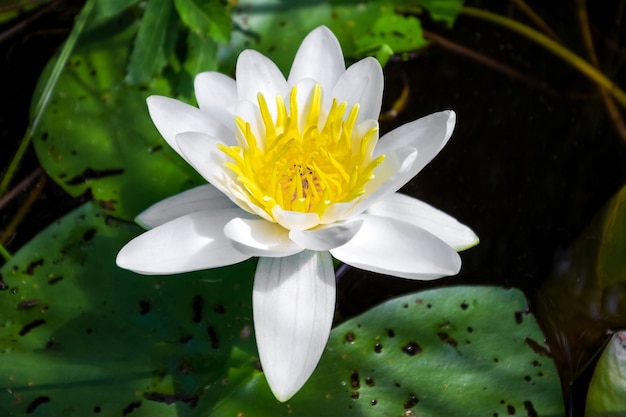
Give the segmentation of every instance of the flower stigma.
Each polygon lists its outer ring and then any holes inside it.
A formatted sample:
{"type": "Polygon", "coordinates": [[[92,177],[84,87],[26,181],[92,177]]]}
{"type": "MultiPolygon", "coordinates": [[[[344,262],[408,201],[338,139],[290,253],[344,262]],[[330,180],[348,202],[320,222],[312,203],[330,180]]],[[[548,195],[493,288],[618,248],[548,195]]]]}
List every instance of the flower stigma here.
{"type": "Polygon", "coordinates": [[[297,88],[293,87],[290,92],[288,109],[282,96],[276,96],[276,119],[273,118],[264,95],[259,93],[257,97],[262,124],[261,132],[256,136],[249,122],[238,116],[234,117],[238,131],[236,146],[218,145],[219,149],[232,159],[224,165],[234,172],[248,200],[261,208],[276,222],[271,210],[278,204],[283,210],[305,213],[316,213],[321,217],[333,203],[350,202],[365,194],[365,185],[374,177],[374,170],[384,160],[385,154],[373,159],[373,150],[378,140],[378,124],[365,131],[356,125],[359,108],[357,103],[347,112],[348,104],[334,99],[328,113],[323,113],[321,84],[316,84],[311,91],[309,99],[305,102],[304,109],[298,109],[297,88]]]}

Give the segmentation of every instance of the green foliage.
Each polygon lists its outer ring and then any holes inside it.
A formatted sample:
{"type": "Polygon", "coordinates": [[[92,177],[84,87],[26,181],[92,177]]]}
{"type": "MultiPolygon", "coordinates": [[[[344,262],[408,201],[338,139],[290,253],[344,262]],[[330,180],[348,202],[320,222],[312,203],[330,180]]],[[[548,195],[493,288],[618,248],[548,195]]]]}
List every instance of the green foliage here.
{"type": "MultiPolygon", "coordinates": [[[[149,117],[144,99],[153,94],[170,95],[174,89],[163,77],[153,78],[149,84],[129,85],[124,82],[125,69],[129,59],[129,47],[139,29],[138,23],[126,13],[85,33],[60,76],[53,94],[37,129],[33,134],[33,140],[39,159],[50,176],[71,195],[76,196],[89,192],[113,215],[130,220],[152,203],[202,182],[201,178],[163,141],[149,117]]],[[[181,76],[177,87],[183,85],[181,81],[192,77],[181,76]]]]}
{"type": "Polygon", "coordinates": [[[251,276],[255,266],[254,260],[232,267],[170,277],[147,277],[119,269],[115,264],[116,253],[124,243],[139,232],[138,227],[114,220],[95,204],[88,203],[44,231],[1,269],[0,316],[0,414],[4,416],[117,416],[131,413],[135,416],[189,416],[195,408],[208,407],[232,388],[226,381],[230,367],[245,367],[254,372],[254,339],[251,333],[251,276]],[[241,363],[241,355],[249,362],[241,363]]]}
{"type": "Polygon", "coordinates": [[[276,0],[243,0],[232,10],[236,29],[233,33],[229,47],[223,49],[221,64],[225,70],[232,67],[239,51],[245,48],[253,48],[271,57],[284,72],[288,70],[295,51],[304,36],[319,25],[326,25],[335,33],[343,47],[345,55],[355,60],[368,55],[375,55],[384,65],[392,54],[401,54],[419,49],[427,44],[423,36],[419,18],[426,11],[431,19],[451,25],[459,14],[463,0],[399,0],[391,2],[382,0],[370,1],[311,0],[295,3],[276,0]]]}
{"type": "Polygon", "coordinates": [[[199,3],[194,0],[175,0],[174,3],[182,22],[193,32],[199,36],[205,38],[209,38],[219,43],[228,43],[232,29],[232,21],[227,7],[219,0],[204,0],[199,3]]]}
{"type": "Polygon", "coordinates": [[[585,417],[626,417],[626,332],[620,331],[613,335],[598,362],[591,381],[587,397],[585,417]]]}
{"type": "Polygon", "coordinates": [[[170,19],[171,5],[171,1],[149,1],[146,5],[145,12],[141,19],[139,29],[135,39],[133,48],[130,58],[126,77],[126,81],[129,85],[142,84],[148,83],[157,69],[158,70],[166,63],[166,58],[165,53],[170,51],[164,50],[165,41],[170,19]]]}
{"type": "Polygon", "coordinates": [[[489,287],[448,287],[420,292],[389,301],[333,329],[327,349],[313,376],[300,392],[285,405],[274,402],[261,374],[253,375],[231,396],[221,401],[211,416],[248,415],[277,416],[310,416],[331,415],[354,416],[486,416],[505,415],[524,416],[533,415],[558,417],[563,415],[559,378],[536,321],[529,313],[525,298],[520,291],[489,287]]]}

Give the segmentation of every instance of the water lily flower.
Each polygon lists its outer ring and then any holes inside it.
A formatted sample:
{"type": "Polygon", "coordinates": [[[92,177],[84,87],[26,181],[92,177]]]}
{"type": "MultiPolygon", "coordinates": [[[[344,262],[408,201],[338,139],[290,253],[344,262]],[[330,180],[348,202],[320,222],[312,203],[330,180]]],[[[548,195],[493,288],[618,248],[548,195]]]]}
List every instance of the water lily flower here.
{"type": "Polygon", "coordinates": [[[168,144],[209,182],[158,203],[137,217],[138,223],[150,229],[127,244],[117,256],[118,266],[144,274],[171,274],[226,266],[259,256],[252,295],[254,327],[260,359],[268,384],[278,400],[286,401],[297,392],[313,372],[323,352],[330,333],[335,304],[335,277],[331,256],[356,268],[411,279],[428,280],[459,273],[461,261],[457,251],[476,245],[478,239],[470,229],[444,213],[420,201],[396,192],[437,155],[452,134],[456,118],[454,111],[438,112],[402,126],[379,138],[378,123],[384,85],[381,65],[373,58],[365,58],[346,69],[340,44],[328,27],[318,27],[305,38],[296,55],[287,80],[273,62],[253,49],[241,52],[236,65],[236,80],[214,71],[198,74],[194,85],[199,108],[166,97],[152,96],[147,101],[151,118],[168,144]]]}

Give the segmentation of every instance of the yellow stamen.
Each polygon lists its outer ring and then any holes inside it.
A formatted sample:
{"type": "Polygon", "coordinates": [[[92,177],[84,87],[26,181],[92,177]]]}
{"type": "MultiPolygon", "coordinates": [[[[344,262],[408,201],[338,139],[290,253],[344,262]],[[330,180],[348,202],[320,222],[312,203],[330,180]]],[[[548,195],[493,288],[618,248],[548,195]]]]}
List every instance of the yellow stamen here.
{"type": "Polygon", "coordinates": [[[307,102],[299,110],[298,105],[298,92],[295,86],[290,92],[288,109],[282,97],[276,97],[275,121],[264,96],[259,93],[258,98],[262,132],[257,133],[263,137],[256,137],[249,123],[237,115],[235,122],[240,134],[238,146],[219,145],[219,149],[232,159],[224,165],[235,174],[251,203],[263,208],[272,217],[272,209],[277,205],[285,210],[322,215],[332,203],[350,202],[364,194],[366,185],[374,176],[374,169],[384,160],[384,154],[373,159],[372,152],[376,139],[377,126],[360,136],[355,130],[359,107],[356,103],[345,116],[349,104],[334,99],[322,126],[322,89],[318,83],[313,89],[307,102]]]}

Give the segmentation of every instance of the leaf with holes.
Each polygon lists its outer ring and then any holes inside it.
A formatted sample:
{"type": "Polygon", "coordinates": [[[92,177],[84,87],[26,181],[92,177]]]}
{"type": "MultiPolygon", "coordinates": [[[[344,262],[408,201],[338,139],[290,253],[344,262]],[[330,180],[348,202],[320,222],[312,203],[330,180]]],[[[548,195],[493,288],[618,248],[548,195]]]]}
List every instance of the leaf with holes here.
{"type": "MultiPolygon", "coordinates": [[[[137,32],[138,24],[132,16],[122,14],[84,34],[61,76],[37,130],[33,132],[33,141],[39,160],[51,178],[74,197],[90,192],[108,212],[125,219],[131,219],[151,204],[183,190],[204,182],[164,141],[150,119],[145,101],[147,96],[154,94],[172,96],[171,88],[164,78],[155,78],[148,84],[130,86],[124,82],[130,47],[137,32]]],[[[45,81],[47,72],[43,74],[41,84],[45,81]]]]}
{"type": "Polygon", "coordinates": [[[517,290],[488,287],[450,287],[425,291],[389,301],[336,327],[321,362],[309,382],[286,404],[274,402],[261,374],[253,375],[231,396],[218,405],[211,416],[245,415],[264,416],[311,416],[330,415],[353,416],[563,416],[563,408],[559,378],[540,329],[529,311],[524,295],[517,290]]]}
{"type": "Polygon", "coordinates": [[[197,416],[201,410],[212,405],[237,384],[237,376],[227,376],[237,370],[247,376],[256,370],[256,354],[251,317],[251,287],[255,261],[246,262],[233,267],[167,277],[138,275],[115,267],[115,256],[121,246],[139,232],[139,228],[110,218],[93,202],[76,210],[41,233],[0,269],[0,415],[7,416],[163,416],[197,416]]]}

